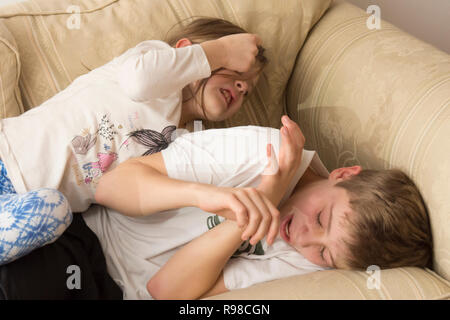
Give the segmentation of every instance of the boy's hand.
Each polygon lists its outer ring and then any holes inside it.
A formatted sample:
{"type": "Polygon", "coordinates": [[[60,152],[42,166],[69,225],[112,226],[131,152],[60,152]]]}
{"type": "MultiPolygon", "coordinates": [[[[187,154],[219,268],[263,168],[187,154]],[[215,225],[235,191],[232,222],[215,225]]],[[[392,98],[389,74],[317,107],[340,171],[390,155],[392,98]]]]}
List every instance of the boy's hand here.
{"type": "Polygon", "coordinates": [[[280,129],[282,141],[279,153],[278,162],[271,144],[267,144],[267,155],[269,159],[269,162],[263,174],[261,182],[258,188],[271,198],[275,205],[277,206],[298,169],[301,163],[302,157],[302,153],[305,143],[305,138],[299,126],[286,115],[281,118],[283,125],[281,129],[280,129]]]}
{"type": "Polygon", "coordinates": [[[282,140],[280,148],[278,166],[272,164],[274,160],[276,163],[276,158],[273,152],[271,144],[267,144],[267,154],[269,159],[269,163],[264,175],[265,176],[277,176],[283,178],[293,177],[301,164],[302,153],[305,143],[305,138],[299,126],[285,114],[281,119],[283,125],[280,129],[282,140]]]}
{"type": "Polygon", "coordinates": [[[272,244],[278,232],[279,224],[279,211],[263,193],[254,188],[234,188],[218,187],[210,185],[204,185],[198,188],[197,207],[208,212],[215,213],[228,219],[235,220],[241,229],[245,229],[242,235],[242,240],[246,240],[250,238],[250,243],[254,245],[267,235],[267,244],[272,244]]]}

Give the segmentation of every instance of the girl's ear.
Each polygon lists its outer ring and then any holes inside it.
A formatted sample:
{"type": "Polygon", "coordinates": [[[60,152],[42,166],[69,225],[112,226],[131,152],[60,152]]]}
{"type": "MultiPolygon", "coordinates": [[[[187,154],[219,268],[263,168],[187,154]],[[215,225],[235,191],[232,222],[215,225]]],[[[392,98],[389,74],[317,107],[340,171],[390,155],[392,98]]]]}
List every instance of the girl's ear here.
{"type": "Polygon", "coordinates": [[[183,38],[179,40],[178,40],[176,44],[175,48],[185,47],[193,44],[192,43],[188,38],[183,38]]]}
{"type": "Polygon", "coordinates": [[[344,167],[333,170],[330,174],[328,180],[333,180],[337,182],[348,179],[353,176],[358,174],[361,172],[362,168],[361,166],[353,166],[351,167],[344,167]]]}

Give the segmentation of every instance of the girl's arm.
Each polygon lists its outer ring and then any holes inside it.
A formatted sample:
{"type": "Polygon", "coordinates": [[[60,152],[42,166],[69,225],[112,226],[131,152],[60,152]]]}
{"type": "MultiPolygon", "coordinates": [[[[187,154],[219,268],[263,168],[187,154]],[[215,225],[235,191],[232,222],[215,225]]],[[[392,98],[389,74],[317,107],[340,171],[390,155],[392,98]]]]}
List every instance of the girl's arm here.
{"type": "Polygon", "coordinates": [[[212,71],[225,66],[226,59],[224,45],[221,41],[215,40],[211,40],[202,43],[184,47],[174,48],[161,41],[145,41],[139,44],[128,52],[126,57],[120,60],[120,66],[118,70],[117,77],[118,82],[128,97],[135,101],[144,101],[167,96],[178,90],[180,90],[188,84],[194,81],[211,76],[212,71]]]}
{"type": "Polygon", "coordinates": [[[117,75],[118,82],[124,91],[132,100],[143,101],[167,96],[182,89],[188,84],[200,79],[209,77],[214,70],[222,68],[243,72],[247,72],[254,65],[259,48],[262,42],[260,36],[253,34],[234,34],[188,46],[176,48],[170,47],[166,42],[155,40],[145,41],[139,44],[119,60],[120,66],[117,75]]]}
{"type": "Polygon", "coordinates": [[[208,41],[203,42],[199,45],[203,48],[204,51],[210,66],[211,71],[221,68],[225,66],[226,55],[225,54],[226,50],[225,50],[223,42],[216,40],[210,40],[208,41]]]}
{"type": "Polygon", "coordinates": [[[130,159],[122,163],[114,169],[104,174],[100,179],[99,183],[96,188],[95,199],[97,203],[114,209],[125,215],[134,216],[142,216],[166,210],[196,205],[196,200],[199,184],[190,182],[172,179],[168,178],[167,173],[161,153],[157,153],[149,156],[130,159]]]}
{"type": "Polygon", "coordinates": [[[226,220],[221,223],[207,232],[192,241],[176,252],[171,258],[147,283],[147,289],[153,298],[158,299],[196,299],[225,292],[226,288],[223,281],[223,269],[229,259],[242,243],[241,235],[242,231],[234,221],[226,220]]]}
{"type": "Polygon", "coordinates": [[[278,233],[279,219],[279,212],[269,199],[261,192],[254,188],[226,188],[202,183],[182,181],[170,178],[167,173],[161,152],[151,155],[127,160],[111,171],[102,176],[96,189],[95,198],[97,203],[114,209],[123,214],[133,216],[141,216],[172,209],[184,207],[194,206],[211,213],[215,213],[228,219],[236,220],[240,227],[246,227],[242,236],[243,240],[251,238],[250,243],[254,244],[266,236],[268,243],[272,243],[278,233]]]}

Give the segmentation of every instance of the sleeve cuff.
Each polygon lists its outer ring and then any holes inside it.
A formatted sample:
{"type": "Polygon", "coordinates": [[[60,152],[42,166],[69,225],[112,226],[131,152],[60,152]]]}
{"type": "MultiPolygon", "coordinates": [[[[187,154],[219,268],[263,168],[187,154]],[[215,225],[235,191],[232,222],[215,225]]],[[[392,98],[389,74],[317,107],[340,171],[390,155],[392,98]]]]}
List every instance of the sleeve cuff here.
{"type": "Polygon", "coordinates": [[[200,44],[195,44],[191,46],[193,47],[195,52],[198,57],[198,59],[196,59],[197,63],[197,67],[199,71],[202,78],[206,78],[211,76],[212,71],[209,64],[206,54],[200,44]]]}

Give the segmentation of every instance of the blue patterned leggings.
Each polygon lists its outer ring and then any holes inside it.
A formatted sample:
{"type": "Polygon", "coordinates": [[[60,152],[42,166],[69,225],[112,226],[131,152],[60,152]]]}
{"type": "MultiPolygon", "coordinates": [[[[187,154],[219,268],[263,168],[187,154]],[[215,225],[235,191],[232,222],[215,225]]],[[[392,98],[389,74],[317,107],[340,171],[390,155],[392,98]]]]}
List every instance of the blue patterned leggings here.
{"type": "Polygon", "coordinates": [[[2,161],[0,159],[0,265],[6,264],[23,256],[38,248],[55,241],[71,223],[73,218],[69,203],[62,193],[54,189],[44,188],[28,192],[24,194],[17,194],[7,174],[6,170],[2,161]]]}

